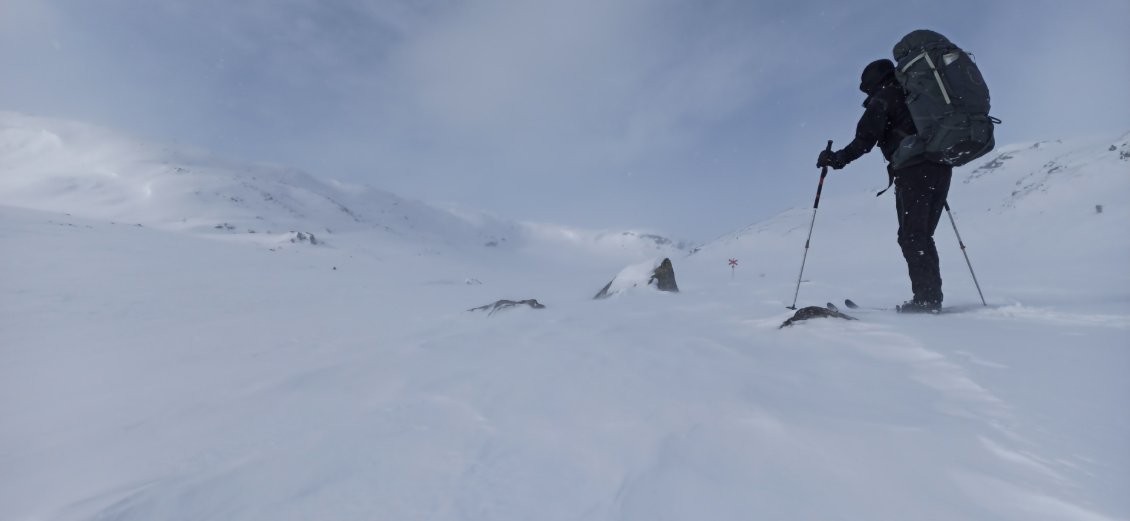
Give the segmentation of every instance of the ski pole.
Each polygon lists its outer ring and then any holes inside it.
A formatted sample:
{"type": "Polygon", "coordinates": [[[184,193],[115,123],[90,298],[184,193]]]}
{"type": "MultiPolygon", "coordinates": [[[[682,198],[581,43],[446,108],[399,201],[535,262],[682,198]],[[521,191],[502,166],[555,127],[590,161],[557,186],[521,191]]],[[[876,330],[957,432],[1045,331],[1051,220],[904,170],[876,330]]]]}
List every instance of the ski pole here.
{"type": "Polygon", "coordinates": [[[984,306],[988,306],[987,305],[968,256],[965,245],[962,240],[957,228],[949,206],[947,201],[945,201],[944,206],[952,226],[959,242],[960,248],[962,251],[972,276],[976,288],[984,306]]]}
{"type": "MultiPolygon", "coordinates": [[[[805,245],[805,249],[794,295],[794,300],[791,306],[786,308],[795,310],[801,282],[812,235],[816,214],[818,208],[824,180],[828,170],[826,164],[821,170],[819,181],[814,204],[812,218],[808,235],[805,245]]],[[[828,140],[826,151],[831,152],[832,140],[828,140]]]]}

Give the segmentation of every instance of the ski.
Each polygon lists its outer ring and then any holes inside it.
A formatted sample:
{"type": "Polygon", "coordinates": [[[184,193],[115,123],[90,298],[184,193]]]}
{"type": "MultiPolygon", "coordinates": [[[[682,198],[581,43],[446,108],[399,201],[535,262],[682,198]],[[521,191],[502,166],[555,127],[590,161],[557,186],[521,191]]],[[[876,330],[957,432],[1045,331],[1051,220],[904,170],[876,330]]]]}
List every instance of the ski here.
{"type": "MultiPolygon", "coordinates": [[[[945,307],[936,312],[925,312],[905,313],[908,314],[917,314],[921,315],[942,314],[959,313],[984,309],[992,309],[1000,306],[991,305],[970,304],[945,307]]],[[[845,299],[844,304],[848,309],[867,311],[882,311],[899,313],[898,307],[873,307],[861,306],[850,299],[845,299]]]]}
{"type": "Polygon", "coordinates": [[[894,308],[874,307],[864,307],[859,305],[850,299],[845,299],[844,304],[848,309],[862,310],[885,311],[898,311],[894,308]]]}

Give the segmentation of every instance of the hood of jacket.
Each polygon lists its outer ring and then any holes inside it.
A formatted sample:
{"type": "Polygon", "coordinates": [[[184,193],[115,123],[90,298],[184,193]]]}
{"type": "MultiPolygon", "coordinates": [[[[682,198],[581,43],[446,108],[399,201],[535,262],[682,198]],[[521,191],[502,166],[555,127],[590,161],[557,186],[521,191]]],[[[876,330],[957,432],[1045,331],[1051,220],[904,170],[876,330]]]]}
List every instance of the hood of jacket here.
{"type": "Polygon", "coordinates": [[[870,96],[895,79],[895,69],[894,64],[891,60],[885,59],[881,59],[872,62],[866,66],[861,75],[861,81],[859,89],[870,96]]]}

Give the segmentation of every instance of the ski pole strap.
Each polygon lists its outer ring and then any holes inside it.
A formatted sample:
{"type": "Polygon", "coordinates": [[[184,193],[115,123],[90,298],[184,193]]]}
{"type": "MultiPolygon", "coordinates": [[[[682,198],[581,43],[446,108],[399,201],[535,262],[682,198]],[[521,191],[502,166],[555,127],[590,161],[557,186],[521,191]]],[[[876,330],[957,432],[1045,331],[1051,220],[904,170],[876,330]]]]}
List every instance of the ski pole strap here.
{"type": "Polygon", "coordinates": [[[887,191],[888,191],[893,184],[894,175],[890,164],[888,164],[887,169],[888,177],[889,181],[887,187],[877,193],[876,197],[883,195],[887,191]]]}
{"type": "Polygon", "coordinates": [[[893,177],[891,177],[887,186],[887,187],[880,191],[876,194],[876,197],[882,196],[886,191],[888,191],[893,184],[893,177]]]}

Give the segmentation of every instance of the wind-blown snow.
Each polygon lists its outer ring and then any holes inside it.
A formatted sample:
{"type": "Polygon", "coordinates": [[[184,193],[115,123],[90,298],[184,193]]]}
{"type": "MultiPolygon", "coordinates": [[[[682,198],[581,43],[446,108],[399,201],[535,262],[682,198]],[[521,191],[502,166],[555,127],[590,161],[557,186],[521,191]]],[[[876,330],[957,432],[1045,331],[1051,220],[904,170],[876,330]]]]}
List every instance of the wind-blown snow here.
{"type": "MultiPolygon", "coordinates": [[[[939,316],[898,316],[882,311],[851,311],[860,321],[814,320],[784,329],[812,209],[799,208],[703,245],[689,256],[649,233],[588,232],[442,209],[369,188],[342,186],[286,169],[230,164],[203,154],[136,143],[100,129],[9,114],[0,123],[0,519],[1011,519],[1125,519],[1130,517],[1130,418],[1124,413],[1130,393],[1130,244],[1124,233],[1130,218],[1130,139],[1008,146],[955,174],[950,202],[990,308],[939,316]],[[592,295],[621,270],[661,255],[673,258],[680,294],[630,287],[617,298],[593,302],[592,295]],[[463,311],[499,299],[537,298],[547,309],[516,308],[487,316],[463,311]],[[320,244],[298,241],[290,232],[313,233],[320,244]],[[732,275],[726,259],[741,260],[732,275]]],[[[890,199],[837,191],[836,175],[866,175],[848,170],[831,174],[817,218],[800,297],[801,305],[852,298],[864,305],[888,306],[909,296],[890,199]]],[[[946,217],[937,233],[948,305],[981,304],[946,217]]]]}

